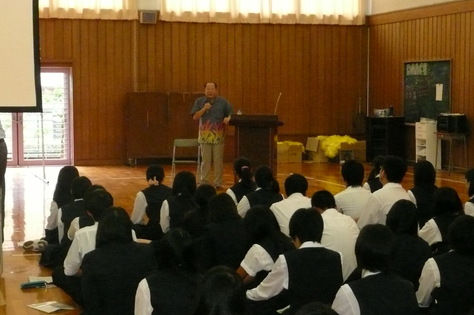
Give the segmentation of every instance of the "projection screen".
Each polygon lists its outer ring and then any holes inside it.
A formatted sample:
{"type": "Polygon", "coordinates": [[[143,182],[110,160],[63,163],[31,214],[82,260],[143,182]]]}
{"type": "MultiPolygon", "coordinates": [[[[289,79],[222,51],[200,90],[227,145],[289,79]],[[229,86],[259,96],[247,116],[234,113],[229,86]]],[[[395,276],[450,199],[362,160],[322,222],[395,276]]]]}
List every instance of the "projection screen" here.
{"type": "Polygon", "coordinates": [[[0,0],[0,112],[42,112],[40,72],[39,33],[38,0],[0,0]]]}

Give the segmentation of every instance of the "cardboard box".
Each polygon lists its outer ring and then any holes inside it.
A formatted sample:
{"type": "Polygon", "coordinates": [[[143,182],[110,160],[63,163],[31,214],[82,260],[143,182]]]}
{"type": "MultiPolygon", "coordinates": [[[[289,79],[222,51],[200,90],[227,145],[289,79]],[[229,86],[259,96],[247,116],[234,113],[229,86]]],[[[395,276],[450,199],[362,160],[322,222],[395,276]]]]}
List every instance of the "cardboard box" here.
{"type": "Polygon", "coordinates": [[[288,163],[288,159],[289,159],[288,155],[289,151],[289,144],[285,142],[277,142],[277,163],[288,163]]]}
{"type": "Polygon", "coordinates": [[[327,162],[328,160],[324,153],[319,146],[319,139],[316,137],[307,137],[306,149],[308,156],[308,160],[314,162],[327,162]]]}
{"type": "Polygon", "coordinates": [[[341,147],[339,153],[340,159],[341,161],[345,160],[354,159],[358,161],[363,162],[366,160],[366,142],[365,140],[363,141],[358,141],[355,143],[351,144],[345,143],[341,143],[341,147]]]}
{"type": "Polygon", "coordinates": [[[306,147],[306,151],[308,151],[317,152],[319,147],[319,139],[316,137],[308,137],[307,140],[306,147]]]}

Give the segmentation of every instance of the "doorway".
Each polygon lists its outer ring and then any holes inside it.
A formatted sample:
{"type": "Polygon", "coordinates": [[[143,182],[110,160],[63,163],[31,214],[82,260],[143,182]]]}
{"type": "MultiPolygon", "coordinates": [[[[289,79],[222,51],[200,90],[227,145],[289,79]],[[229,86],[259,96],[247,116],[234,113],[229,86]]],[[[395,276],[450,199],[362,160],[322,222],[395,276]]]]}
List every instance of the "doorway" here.
{"type": "Polygon", "coordinates": [[[0,119],[6,133],[5,141],[8,148],[8,166],[49,165],[71,165],[73,161],[72,142],[72,128],[71,69],[67,67],[41,67],[41,77],[43,113],[0,113],[0,119]]]}

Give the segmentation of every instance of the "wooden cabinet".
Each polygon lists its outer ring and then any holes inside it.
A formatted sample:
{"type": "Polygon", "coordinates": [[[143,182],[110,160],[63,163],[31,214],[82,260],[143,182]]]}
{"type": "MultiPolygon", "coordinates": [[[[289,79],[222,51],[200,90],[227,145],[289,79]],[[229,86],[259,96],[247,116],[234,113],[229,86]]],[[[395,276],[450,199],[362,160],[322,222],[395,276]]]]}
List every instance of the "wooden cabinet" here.
{"type": "MultiPolygon", "coordinates": [[[[172,156],[173,142],[175,138],[192,138],[197,137],[198,131],[198,121],[193,121],[190,114],[193,103],[197,97],[203,95],[202,93],[153,92],[128,93],[128,101],[126,105],[126,123],[127,159],[130,164],[135,164],[137,159],[154,158],[168,158],[172,156]]],[[[188,154],[186,150],[182,154],[191,156],[196,155],[194,151],[188,154]]]]}
{"type": "Polygon", "coordinates": [[[366,149],[367,157],[367,161],[371,161],[378,155],[392,155],[406,158],[405,141],[405,128],[404,117],[367,117],[367,145],[366,149]]]}
{"type": "Polygon", "coordinates": [[[436,121],[430,120],[423,120],[423,119],[415,124],[415,147],[416,155],[415,160],[418,161],[422,160],[426,160],[432,163],[435,169],[440,169],[441,163],[441,146],[437,146],[437,142],[438,141],[436,134],[437,130],[436,125],[436,121]],[[439,165],[435,165],[436,162],[439,165]]]}

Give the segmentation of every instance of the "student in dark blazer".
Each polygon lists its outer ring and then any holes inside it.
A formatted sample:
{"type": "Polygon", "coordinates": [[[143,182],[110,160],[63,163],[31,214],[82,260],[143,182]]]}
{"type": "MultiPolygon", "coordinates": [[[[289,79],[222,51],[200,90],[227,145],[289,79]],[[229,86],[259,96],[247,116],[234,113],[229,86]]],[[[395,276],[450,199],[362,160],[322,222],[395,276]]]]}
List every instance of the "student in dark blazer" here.
{"type": "Polygon", "coordinates": [[[333,302],[332,307],[339,315],[372,314],[403,315],[415,315],[419,314],[418,306],[415,295],[415,291],[411,282],[389,272],[390,265],[392,260],[393,250],[395,239],[393,234],[388,227],[380,224],[369,224],[362,229],[357,240],[355,247],[355,251],[359,267],[362,268],[362,279],[350,282],[344,285],[339,289],[333,302]]]}
{"type": "Polygon", "coordinates": [[[121,207],[110,207],[104,213],[98,225],[96,240],[96,249],[86,254],[82,262],[82,288],[84,307],[84,314],[121,314],[125,315],[134,313],[134,297],[139,282],[156,270],[156,262],[153,247],[149,244],[142,244],[134,242],[132,238],[132,225],[128,213],[121,207]]]}

